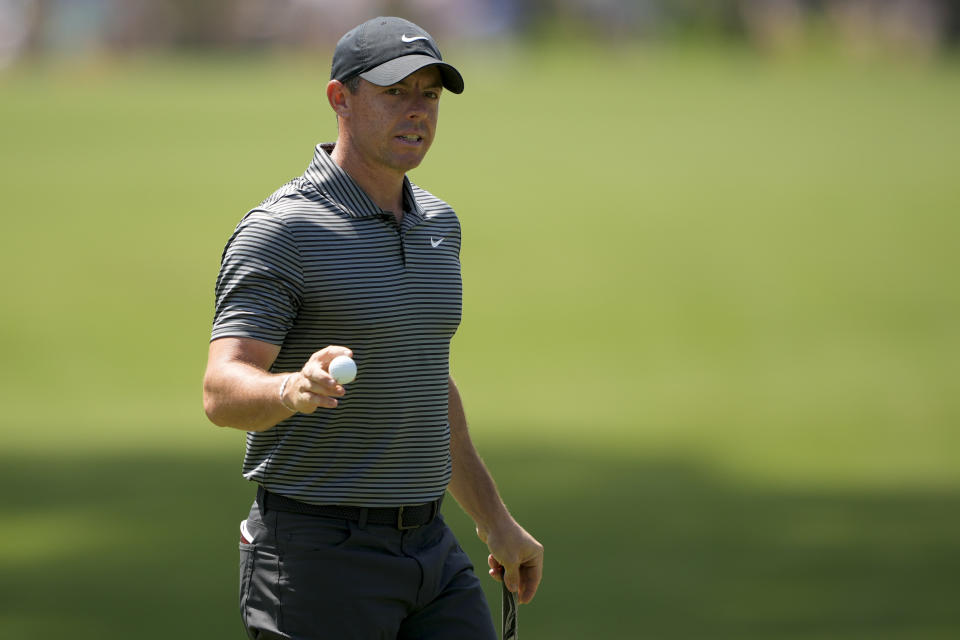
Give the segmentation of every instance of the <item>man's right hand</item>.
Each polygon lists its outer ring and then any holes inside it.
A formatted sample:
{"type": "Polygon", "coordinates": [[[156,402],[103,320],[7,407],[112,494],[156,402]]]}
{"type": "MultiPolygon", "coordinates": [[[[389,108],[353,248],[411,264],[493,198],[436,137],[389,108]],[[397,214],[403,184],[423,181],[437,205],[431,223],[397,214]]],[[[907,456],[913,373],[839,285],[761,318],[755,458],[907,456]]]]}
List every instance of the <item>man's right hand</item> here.
{"type": "Polygon", "coordinates": [[[346,391],[327,373],[331,360],[338,355],[352,356],[351,349],[340,346],[329,346],[313,354],[299,372],[275,374],[269,371],[280,351],[280,346],[248,338],[224,337],[210,342],[206,373],[204,377],[204,410],[213,424],[250,431],[265,431],[296,412],[311,413],[319,407],[334,408],[346,391]],[[281,398],[280,391],[284,379],[288,379],[281,398]]]}
{"type": "Polygon", "coordinates": [[[333,379],[328,370],[331,361],[340,354],[353,358],[353,352],[348,348],[340,346],[329,346],[319,351],[315,352],[300,371],[292,374],[283,390],[283,403],[286,408],[302,413],[311,413],[320,407],[331,409],[338,406],[338,398],[345,395],[345,389],[333,379]]]}

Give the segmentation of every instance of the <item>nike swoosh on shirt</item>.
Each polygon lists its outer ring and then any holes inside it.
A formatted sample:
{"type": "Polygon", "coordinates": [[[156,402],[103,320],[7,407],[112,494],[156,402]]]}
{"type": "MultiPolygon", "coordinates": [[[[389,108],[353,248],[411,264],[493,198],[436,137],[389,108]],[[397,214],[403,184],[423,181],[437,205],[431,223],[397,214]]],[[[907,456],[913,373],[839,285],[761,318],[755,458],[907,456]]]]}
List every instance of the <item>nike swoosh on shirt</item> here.
{"type": "Polygon", "coordinates": [[[401,40],[405,43],[410,43],[419,40],[428,40],[427,36],[408,36],[404,34],[401,36],[401,40]]]}
{"type": "Polygon", "coordinates": [[[438,240],[435,240],[432,236],[430,239],[431,246],[436,249],[444,240],[446,238],[442,237],[438,240]]]}

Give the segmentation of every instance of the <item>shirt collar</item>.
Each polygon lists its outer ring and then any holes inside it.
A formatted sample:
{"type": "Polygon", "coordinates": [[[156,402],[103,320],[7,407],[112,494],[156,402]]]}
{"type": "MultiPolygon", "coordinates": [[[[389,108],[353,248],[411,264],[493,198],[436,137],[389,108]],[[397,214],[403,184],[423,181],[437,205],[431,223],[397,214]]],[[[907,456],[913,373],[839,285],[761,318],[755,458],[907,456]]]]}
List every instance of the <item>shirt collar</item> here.
{"type": "MultiPolygon", "coordinates": [[[[321,143],[316,146],[314,157],[303,176],[319,190],[325,194],[345,212],[352,217],[362,217],[381,216],[386,212],[376,205],[350,175],[332,160],[331,155],[336,143],[321,143]]],[[[426,216],[415,197],[412,184],[405,175],[403,183],[405,215],[412,215],[420,220],[426,216]]]]}

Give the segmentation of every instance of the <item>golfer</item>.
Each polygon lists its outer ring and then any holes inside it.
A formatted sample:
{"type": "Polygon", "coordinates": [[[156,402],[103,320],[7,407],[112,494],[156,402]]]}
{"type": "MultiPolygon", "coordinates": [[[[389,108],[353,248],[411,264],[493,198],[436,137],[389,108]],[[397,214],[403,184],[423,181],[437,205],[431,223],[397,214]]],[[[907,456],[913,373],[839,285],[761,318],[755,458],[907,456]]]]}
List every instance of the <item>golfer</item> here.
{"type": "Polygon", "coordinates": [[[472,443],[458,389],[449,373],[449,345],[461,318],[460,225],[450,206],[409,181],[405,174],[420,164],[435,138],[441,93],[464,91],[462,75],[442,58],[434,39],[419,26],[398,18],[375,18],[347,32],[336,47],[326,96],[339,124],[336,143],[319,145],[305,173],[280,188],[242,219],[224,249],[216,289],[216,307],[204,386],[204,407],[211,422],[248,431],[242,475],[258,485],[256,499],[241,526],[240,610],[249,638],[336,639],[411,638],[494,639],[497,635],[477,576],[439,512],[447,490],[475,522],[478,535],[488,545],[490,573],[527,603],[534,597],[542,575],[543,547],[512,518],[472,443]],[[328,375],[329,362],[338,355],[351,356],[358,367],[357,379],[344,387],[328,375]]]}

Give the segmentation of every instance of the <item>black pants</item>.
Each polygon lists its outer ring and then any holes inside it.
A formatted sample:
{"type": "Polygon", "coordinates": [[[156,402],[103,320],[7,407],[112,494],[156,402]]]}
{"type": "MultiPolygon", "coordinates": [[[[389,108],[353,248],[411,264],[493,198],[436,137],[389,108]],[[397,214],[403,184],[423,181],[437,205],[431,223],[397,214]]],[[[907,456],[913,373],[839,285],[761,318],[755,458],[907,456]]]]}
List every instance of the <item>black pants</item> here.
{"type": "Polygon", "coordinates": [[[255,501],[246,523],[254,542],[240,545],[240,610],[250,639],[333,640],[415,639],[497,640],[488,605],[471,563],[440,516],[424,527],[403,531],[390,526],[367,524],[361,527],[357,522],[269,510],[263,515],[255,501]]]}

